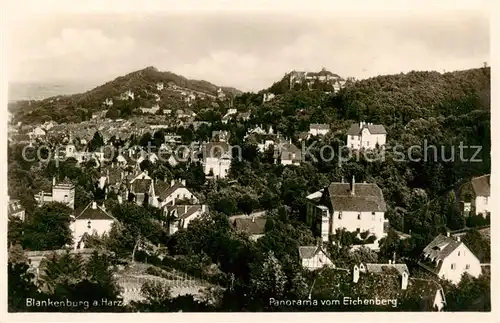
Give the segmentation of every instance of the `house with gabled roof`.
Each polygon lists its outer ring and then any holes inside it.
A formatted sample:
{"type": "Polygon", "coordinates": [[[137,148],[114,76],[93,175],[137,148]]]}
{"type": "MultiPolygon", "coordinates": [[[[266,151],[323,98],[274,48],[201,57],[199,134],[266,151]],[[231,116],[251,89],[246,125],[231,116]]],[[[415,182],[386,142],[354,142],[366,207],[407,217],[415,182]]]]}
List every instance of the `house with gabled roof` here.
{"type": "Polygon", "coordinates": [[[361,122],[358,124],[352,124],[347,133],[347,145],[349,148],[357,150],[362,149],[376,149],[377,147],[381,147],[386,144],[386,140],[387,132],[384,126],[371,123],[361,122]]]}
{"type": "Polygon", "coordinates": [[[205,213],[209,212],[208,205],[165,205],[163,208],[163,214],[169,227],[169,234],[173,234],[179,230],[186,229],[191,221],[199,217],[205,213]]]}
{"type": "Polygon", "coordinates": [[[205,145],[203,152],[203,159],[204,173],[207,175],[214,176],[214,178],[225,178],[229,171],[232,158],[231,146],[226,142],[217,141],[219,142],[211,142],[205,145]]]}
{"type": "Polygon", "coordinates": [[[20,201],[21,200],[13,199],[9,199],[8,206],[8,218],[13,217],[18,218],[22,221],[26,220],[25,219],[25,209],[22,205],[20,201]]]}
{"type": "Polygon", "coordinates": [[[330,130],[330,128],[328,124],[310,124],[309,133],[311,136],[315,136],[326,135],[330,130]]]}
{"type": "Polygon", "coordinates": [[[251,240],[256,241],[265,235],[265,226],[267,221],[267,217],[255,216],[248,216],[246,217],[240,217],[230,218],[230,224],[233,229],[238,232],[243,232],[249,235],[251,240]]]}
{"type": "Polygon", "coordinates": [[[370,235],[375,236],[375,241],[365,246],[371,249],[378,249],[378,241],[387,235],[387,225],[388,221],[385,219],[386,203],[381,190],[376,183],[356,183],[353,175],[352,183],[336,182],[332,183],[326,188],[307,196],[308,203],[307,208],[307,223],[312,227],[313,233],[317,236],[321,236],[323,241],[328,241],[330,236],[335,233],[337,229],[360,233],[368,231],[370,235]]]}
{"type": "Polygon", "coordinates": [[[441,279],[450,281],[454,284],[458,284],[461,280],[464,273],[477,278],[482,272],[480,261],[461,240],[460,236],[451,237],[449,233],[445,236],[440,234],[430,243],[423,250],[419,263],[421,267],[432,273],[441,279]]]}
{"type": "Polygon", "coordinates": [[[465,215],[469,215],[473,213],[477,215],[481,214],[485,218],[490,212],[491,207],[490,204],[490,173],[482,176],[476,177],[461,186],[458,191],[459,199],[462,204],[462,209],[465,215]]]}
{"type": "Polygon", "coordinates": [[[319,269],[324,266],[328,266],[335,267],[332,261],[328,255],[320,245],[316,245],[314,246],[299,246],[299,257],[301,261],[303,267],[311,271],[319,269]]]}
{"type": "Polygon", "coordinates": [[[110,231],[112,226],[117,220],[105,209],[104,205],[101,206],[97,205],[97,202],[93,201],[82,209],[76,211],[77,216],[75,217],[70,225],[73,237],[74,248],[78,249],[85,248],[81,242],[85,234],[91,235],[96,234],[100,236],[110,231]]]}
{"type": "Polygon", "coordinates": [[[150,199],[150,205],[161,208],[168,204],[175,205],[177,201],[189,201],[193,204],[198,203],[198,199],[186,186],[185,180],[177,180],[179,181],[172,180],[170,184],[164,181],[158,181],[154,182],[151,188],[150,199]]]}
{"type": "Polygon", "coordinates": [[[275,147],[274,151],[273,156],[275,163],[278,163],[282,165],[299,165],[302,161],[302,151],[291,142],[291,140],[288,142],[281,140],[275,147]]]}
{"type": "MultiPolygon", "coordinates": [[[[348,271],[337,271],[339,284],[340,285],[346,284],[348,286],[342,286],[344,290],[356,290],[355,285],[362,285],[366,288],[371,290],[370,296],[381,299],[391,299],[395,300],[399,303],[406,301],[419,301],[413,304],[422,311],[441,311],[446,305],[446,300],[443,288],[437,281],[430,279],[411,277],[408,269],[405,264],[398,264],[390,262],[387,264],[360,264],[354,265],[353,269],[348,271]],[[414,299],[415,295],[418,295],[418,300],[414,299]],[[350,281],[346,280],[350,275],[350,281]]],[[[352,299],[358,295],[349,295],[352,299]]]]}

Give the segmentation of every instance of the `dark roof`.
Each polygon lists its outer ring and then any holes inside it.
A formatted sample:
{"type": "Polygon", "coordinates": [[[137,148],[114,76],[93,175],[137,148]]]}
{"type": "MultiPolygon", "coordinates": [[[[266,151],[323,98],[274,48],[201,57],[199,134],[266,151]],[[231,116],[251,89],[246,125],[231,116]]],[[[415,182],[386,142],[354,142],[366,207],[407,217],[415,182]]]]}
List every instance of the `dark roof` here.
{"type": "Polygon", "coordinates": [[[310,124],[310,129],[327,129],[327,130],[329,129],[329,125],[327,124],[310,124]]]}
{"type": "Polygon", "coordinates": [[[150,188],[152,181],[151,179],[136,179],[132,184],[132,192],[136,194],[139,193],[149,193],[150,188]]]}
{"type": "Polygon", "coordinates": [[[274,158],[279,158],[280,156],[281,160],[286,160],[301,161],[302,157],[301,150],[298,148],[293,144],[285,142],[284,142],[277,145],[274,152],[274,158]],[[294,155],[295,153],[295,157],[293,157],[294,155]]]}
{"type": "Polygon", "coordinates": [[[184,188],[186,186],[179,182],[176,182],[174,185],[166,187],[163,184],[162,186],[163,190],[161,191],[156,191],[156,189],[155,188],[155,192],[159,199],[164,200],[169,196],[174,193],[177,189],[184,188]]]}
{"type": "Polygon", "coordinates": [[[117,220],[107,212],[100,206],[96,205],[96,209],[92,208],[94,202],[90,202],[85,208],[79,212],[78,210],[75,214],[80,214],[74,219],[78,219],[99,220],[117,220]]]}
{"type": "Polygon", "coordinates": [[[386,204],[381,190],[376,183],[355,183],[354,188],[355,194],[351,196],[351,185],[347,183],[331,183],[327,190],[334,210],[343,211],[372,212],[386,212],[386,204]]]}
{"type": "Polygon", "coordinates": [[[265,218],[259,217],[255,217],[257,218],[239,218],[235,219],[232,223],[233,227],[238,231],[242,231],[247,233],[251,235],[255,235],[264,234],[265,232],[265,226],[267,219],[265,218]]]}
{"type": "Polygon", "coordinates": [[[326,254],[320,246],[299,246],[299,255],[301,259],[309,259],[313,257],[320,252],[322,252],[326,254]]]}
{"type": "Polygon", "coordinates": [[[439,273],[441,267],[444,259],[452,253],[456,249],[463,243],[460,242],[451,237],[448,237],[440,234],[430,243],[425,247],[422,253],[422,258],[419,264],[426,269],[436,274],[439,273]]]}
{"type": "Polygon", "coordinates": [[[340,293],[346,292],[351,293],[349,296],[355,299],[357,297],[366,297],[366,291],[370,291],[369,293],[370,297],[382,299],[398,299],[398,306],[401,302],[409,299],[414,301],[417,294],[421,304],[417,304],[422,311],[432,311],[436,294],[440,293],[445,303],[446,301],[442,286],[435,280],[409,277],[407,289],[402,289],[402,279],[398,274],[389,272],[381,274],[365,273],[360,273],[358,282],[354,284],[352,276],[352,267],[350,271],[331,269],[324,270],[318,277],[313,292],[320,291],[323,296],[329,294],[337,296],[340,293]],[[360,291],[360,294],[352,294],[353,291],[360,291]],[[362,288],[355,288],[356,285],[364,287],[362,288]]]}
{"type": "MultiPolygon", "coordinates": [[[[387,133],[385,127],[382,125],[369,125],[365,124],[362,129],[367,128],[371,134],[385,134],[387,133]]],[[[361,129],[358,123],[351,125],[347,133],[349,135],[360,135],[362,128],[361,129]]]]}
{"type": "Polygon", "coordinates": [[[488,174],[489,175],[485,175],[472,179],[471,182],[475,195],[478,196],[489,197],[490,195],[490,175],[488,174]]]}
{"type": "Polygon", "coordinates": [[[402,275],[404,271],[405,272],[409,275],[409,271],[407,266],[405,265],[407,264],[382,264],[368,263],[364,266],[366,266],[367,272],[372,273],[379,274],[388,273],[391,269],[395,269],[398,273],[400,275],[402,275]]]}
{"type": "MultiPolygon", "coordinates": [[[[203,209],[203,205],[167,205],[164,210],[168,213],[173,212],[173,215],[179,219],[185,219],[187,218],[196,212],[200,211],[203,209]]],[[[206,205],[204,210],[208,211],[208,207],[206,205]]]]}
{"type": "Polygon", "coordinates": [[[219,158],[224,154],[228,153],[230,154],[231,152],[229,144],[225,142],[210,142],[205,146],[204,151],[204,156],[206,157],[219,158]]]}

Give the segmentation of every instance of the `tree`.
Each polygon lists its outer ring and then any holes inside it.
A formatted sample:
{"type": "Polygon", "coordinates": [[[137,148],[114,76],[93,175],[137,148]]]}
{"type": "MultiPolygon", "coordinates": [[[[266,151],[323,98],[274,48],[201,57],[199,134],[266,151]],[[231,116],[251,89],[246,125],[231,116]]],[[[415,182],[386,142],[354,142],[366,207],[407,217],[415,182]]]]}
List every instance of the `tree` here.
{"type": "MultiPolygon", "coordinates": [[[[84,260],[79,254],[74,255],[67,252],[60,255],[53,255],[42,261],[45,261],[44,271],[40,278],[49,298],[56,300],[61,300],[86,301],[93,306],[84,309],[94,311],[120,311],[123,309],[116,305],[108,305],[115,301],[120,300],[120,290],[113,276],[110,260],[107,255],[96,252],[95,250],[88,260],[84,260]],[[97,304],[93,303],[97,300],[97,304]]],[[[73,311],[82,311],[82,308],[72,308],[73,311]]]]}
{"type": "Polygon", "coordinates": [[[20,219],[16,217],[9,217],[8,226],[8,233],[7,235],[8,245],[13,245],[18,243],[22,243],[24,230],[25,226],[24,222],[20,219]]]}
{"type": "Polygon", "coordinates": [[[88,147],[89,151],[93,152],[96,151],[103,146],[104,146],[104,140],[99,131],[96,131],[93,136],[93,137],[89,143],[88,142],[88,147]]]}
{"type": "Polygon", "coordinates": [[[490,277],[489,273],[484,273],[477,278],[474,278],[465,273],[461,281],[457,286],[449,285],[445,286],[446,300],[446,311],[483,311],[487,312],[491,311],[491,296],[490,277]]]}
{"type": "Polygon", "coordinates": [[[23,247],[32,250],[48,250],[61,249],[63,246],[72,244],[72,234],[69,227],[71,220],[69,215],[73,212],[66,205],[59,203],[47,203],[35,211],[32,217],[29,218],[27,222],[23,239],[23,247]]]}
{"type": "Polygon", "coordinates": [[[264,309],[269,305],[269,299],[274,298],[278,299],[284,295],[287,282],[287,278],[278,260],[274,255],[270,250],[261,266],[261,269],[255,274],[251,281],[254,300],[257,302],[260,301],[264,303],[264,309]]]}
{"type": "Polygon", "coordinates": [[[34,274],[29,272],[29,266],[25,263],[14,263],[8,262],[8,312],[18,312],[29,311],[31,308],[27,306],[26,301],[28,299],[40,299],[41,295],[37,287],[33,282],[34,274]]]}

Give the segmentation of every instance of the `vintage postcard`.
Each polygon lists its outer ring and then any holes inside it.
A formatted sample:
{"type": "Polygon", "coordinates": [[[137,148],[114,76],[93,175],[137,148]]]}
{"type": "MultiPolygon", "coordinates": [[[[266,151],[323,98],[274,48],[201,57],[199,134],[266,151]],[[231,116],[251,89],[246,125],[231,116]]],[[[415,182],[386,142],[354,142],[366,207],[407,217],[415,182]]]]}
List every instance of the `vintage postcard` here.
{"type": "Polygon", "coordinates": [[[25,1],[6,22],[4,57],[8,95],[4,143],[6,147],[6,257],[3,265],[8,293],[3,305],[12,319],[21,314],[76,313],[64,317],[68,321],[98,313],[211,313],[291,313],[303,312],[342,315],[354,312],[385,313],[438,312],[463,312],[492,314],[495,294],[492,231],[493,200],[491,122],[492,92],[490,42],[491,3],[487,2],[380,1],[284,2],[202,2],[187,4],[106,2],[107,6],[83,1],[58,6],[25,1]]]}

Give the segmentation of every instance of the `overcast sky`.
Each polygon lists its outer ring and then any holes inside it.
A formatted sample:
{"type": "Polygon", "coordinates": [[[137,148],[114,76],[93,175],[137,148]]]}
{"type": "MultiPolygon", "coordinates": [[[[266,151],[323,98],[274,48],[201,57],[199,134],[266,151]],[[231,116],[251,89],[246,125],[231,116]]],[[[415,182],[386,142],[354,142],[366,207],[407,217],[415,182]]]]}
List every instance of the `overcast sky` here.
{"type": "Polygon", "coordinates": [[[7,56],[9,64],[9,82],[60,82],[71,81],[96,85],[149,65],[195,79],[203,79],[219,85],[233,86],[244,91],[257,91],[270,85],[291,70],[319,70],[323,67],[345,77],[364,78],[377,75],[422,70],[448,71],[482,66],[485,61],[489,62],[490,41],[488,13],[482,6],[474,10],[430,10],[428,14],[403,12],[386,13],[365,11],[306,13],[295,14],[289,12],[284,14],[257,12],[244,14],[240,12],[206,13],[152,13],[50,14],[42,14],[12,23],[10,30],[15,30],[7,40],[7,56]]]}

